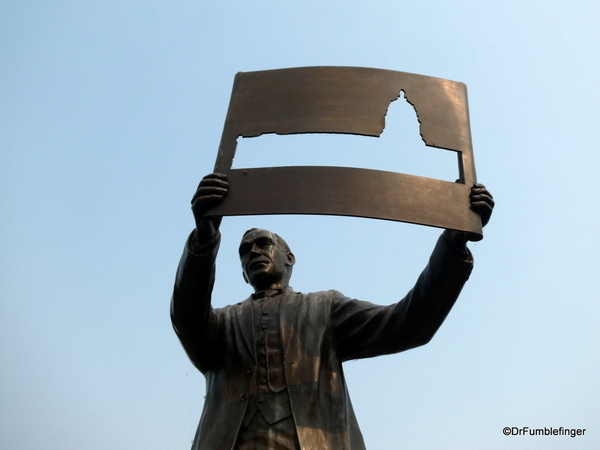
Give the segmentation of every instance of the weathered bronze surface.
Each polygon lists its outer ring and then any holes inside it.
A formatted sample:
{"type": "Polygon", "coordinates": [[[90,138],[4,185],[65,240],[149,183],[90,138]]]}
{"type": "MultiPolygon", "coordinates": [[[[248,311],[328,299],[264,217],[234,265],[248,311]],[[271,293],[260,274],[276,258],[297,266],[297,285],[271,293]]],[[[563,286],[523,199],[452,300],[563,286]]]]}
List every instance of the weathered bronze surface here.
{"type": "Polygon", "coordinates": [[[395,305],[383,306],[350,298],[334,290],[306,294],[293,291],[288,285],[296,259],[285,242],[275,234],[265,230],[253,229],[244,234],[239,250],[244,277],[256,292],[240,303],[217,309],[210,305],[220,235],[202,214],[211,195],[210,189],[203,189],[204,193],[194,201],[197,228],[186,244],[177,274],[171,307],[171,316],[175,330],[191,361],[206,376],[206,394],[203,411],[192,450],[228,449],[233,450],[366,450],[351,403],[342,369],[343,361],[400,352],[425,344],[433,337],[452,307],[472,269],[472,259],[467,249],[455,250],[450,235],[440,237],[427,266],[409,293],[395,305]]]}
{"type": "MultiPolygon", "coordinates": [[[[351,403],[342,367],[344,361],[400,352],[426,344],[441,326],[470,274],[474,262],[466,241],[482,238],[476,226],[460,231],[462,225],[486,225],[495,203],[484,185],[475,184],[470,147],[467,113],[453,106],[454,115],[446,118],[440,111],[448,111],[449,105],[466,106],[464,86],[451,82],[395,72],[346,68],[309,68],[238,74],[216,169],[225,172],[205,175],[191,201],[196,227],[189,237],[178,268],[171,306],[171,318],[176,332],[190,360],[206,377],[206,398],[192,450],[365,450],[365,445],[351,403]],[[436,226],[451,226],[442,233],[426,266],[411,290],[395,304],[384,306],[351,298],[334,290],[312,293],[293,292],[289,284],[296,258],[283,238],[266,230],[252,229],[245,232],[238,250],[244,278],[255,292],[244,301],[220,309],[211,306],[222,215],[283,212],[354,215],[420,222],[436,226]],[[461,184],[385,172],[329,167],[229,170],[237,137],[265,132],[293,133],[306,130],[347,132],[375,135],[381,133],[386,106],[396,97],[401,86],[420,112],[425,140],[459,151],[465,168],[461,184]],[[468,214],[475,216],[477,224],[457,218],[468,214]],[[402,200],[403,195],[412,197],[408,203],[402,200]],[[373,192],[368,202],[363,194],[373,192]]],[[[379,268],[387,271],[385,261],[376,261],[379,268]]],[[[375,301],[389,303],[388,297],[375,301]]]]}
{"type": "Polygon", "coordinates": [[[408,73],[377,69],[350,67],[308,67],[254,72],[240,72],[236,76],[214,171],[227,174],[231,184],[227,198],[208,213],[217,215],[282,214],[317,214],[346,215],[394,220],[465,231],[471,240],[482,239],[482,229],[479,216],[471,211],[468,200],[470,188],[476,181],[469,121],[466,87],[463,83],[408,73]],[[386,112],[391,102],[398,98],[401,90],[417,112],[421,135],[426,145],[458,152],[459,183],[455,183],[399,173],[335,167],[286,167],[231,169],[238,137],[253,137],[268,133],[286,134],[307,133],[343,133],[378,137],[383,132],[386,112]],[[374,203],[369,188],[375,184],[386,193],[374,203]]]}

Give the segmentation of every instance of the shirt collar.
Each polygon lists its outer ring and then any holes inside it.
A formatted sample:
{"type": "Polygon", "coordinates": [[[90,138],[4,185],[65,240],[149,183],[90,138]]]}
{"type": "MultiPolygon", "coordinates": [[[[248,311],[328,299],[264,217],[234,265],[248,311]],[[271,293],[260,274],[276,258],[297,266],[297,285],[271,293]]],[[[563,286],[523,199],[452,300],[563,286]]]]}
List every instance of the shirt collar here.
{"type": "Polygon", "coordinates": [[[281,289],[278,289],[258,291],[251,295],[253,299],[258,299],[268,297],[273,297],[281,294],[281,293],[289,288],[289,286],[287,286],[281,289]]]}

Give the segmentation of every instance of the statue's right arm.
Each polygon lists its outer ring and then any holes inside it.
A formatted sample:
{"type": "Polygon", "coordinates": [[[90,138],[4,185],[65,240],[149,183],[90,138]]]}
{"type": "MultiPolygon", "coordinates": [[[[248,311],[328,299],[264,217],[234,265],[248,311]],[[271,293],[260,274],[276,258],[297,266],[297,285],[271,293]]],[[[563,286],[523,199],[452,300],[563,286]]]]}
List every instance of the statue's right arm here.
{"type": "Polygon", "coordinates": [[[209,365],[214,357],[215,342],[213,342],[217,335],[218,325],[218,320],[211,305],[211,296],[215,278],[215,264],[220,238],[219,232],[210,240],[201,245],[197,240],[197,230],[194,230],[186,242],[182,256],[177,270],[171,305],[171,319],[175,331],[191,361],[202,371],[209,365]]]}
{"type": "Polygon", "coordinates": [[[215,278],[215,262],[220,241],[219,227],[222,217],[205,217],[206,211],[221,200],[227,194],[227,182],[225,176],[220,174],[210,174],[203,178],[192,200],[192,208],[197,227],[187,240],[177,272],[171,306],[171,317],[175,331],[188,355],[196,367],[203,371],[213,363],[218,356],[215,351],[218,332],[218,317],[211,305],[211,296],[215,278]]]}

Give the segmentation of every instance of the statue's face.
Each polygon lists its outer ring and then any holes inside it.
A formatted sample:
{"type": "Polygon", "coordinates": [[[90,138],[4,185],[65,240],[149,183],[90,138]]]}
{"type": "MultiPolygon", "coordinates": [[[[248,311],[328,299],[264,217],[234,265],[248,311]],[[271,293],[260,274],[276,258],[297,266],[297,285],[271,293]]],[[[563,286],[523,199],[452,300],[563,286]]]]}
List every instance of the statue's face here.
{"type": "Polygon", "coordinates": [[[294,262],[292,254],[281,248],[278,244],[276,236],[266,230],[255,230],[244,236],[239,248],[239,252],[244,278],[249,283],[257,290],[284,288],[289,280],[289,275],[286,277],[288,269],[294,262]]]}

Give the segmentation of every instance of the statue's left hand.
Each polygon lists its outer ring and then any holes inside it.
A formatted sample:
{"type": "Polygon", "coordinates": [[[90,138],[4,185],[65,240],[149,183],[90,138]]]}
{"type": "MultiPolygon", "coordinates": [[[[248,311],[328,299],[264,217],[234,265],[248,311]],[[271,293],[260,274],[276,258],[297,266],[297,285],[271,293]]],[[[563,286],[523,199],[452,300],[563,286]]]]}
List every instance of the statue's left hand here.
{"type": "MultiPolygon", "coordinates": [[[[471,189],[469,194],[470,200],[470,208],[481,217],[482,226],[485,226],[489,222],[495,203],[491,194],[485,187],[483,184],[475,183],[471,189]]],[[[452,242],[460,248],[464,248],[466,243],[470,240],[468,234],[462,231],[446,229],[443,234],[447,240],[452,242]]]]}
{"type": "Polygon", "coordinates": [[[495,203],[491,194],[485,187],[483,184],[475,183],[471,189],[470,194],[470,209],[480,215],[483,228],[489,222],[495,203]]]}

